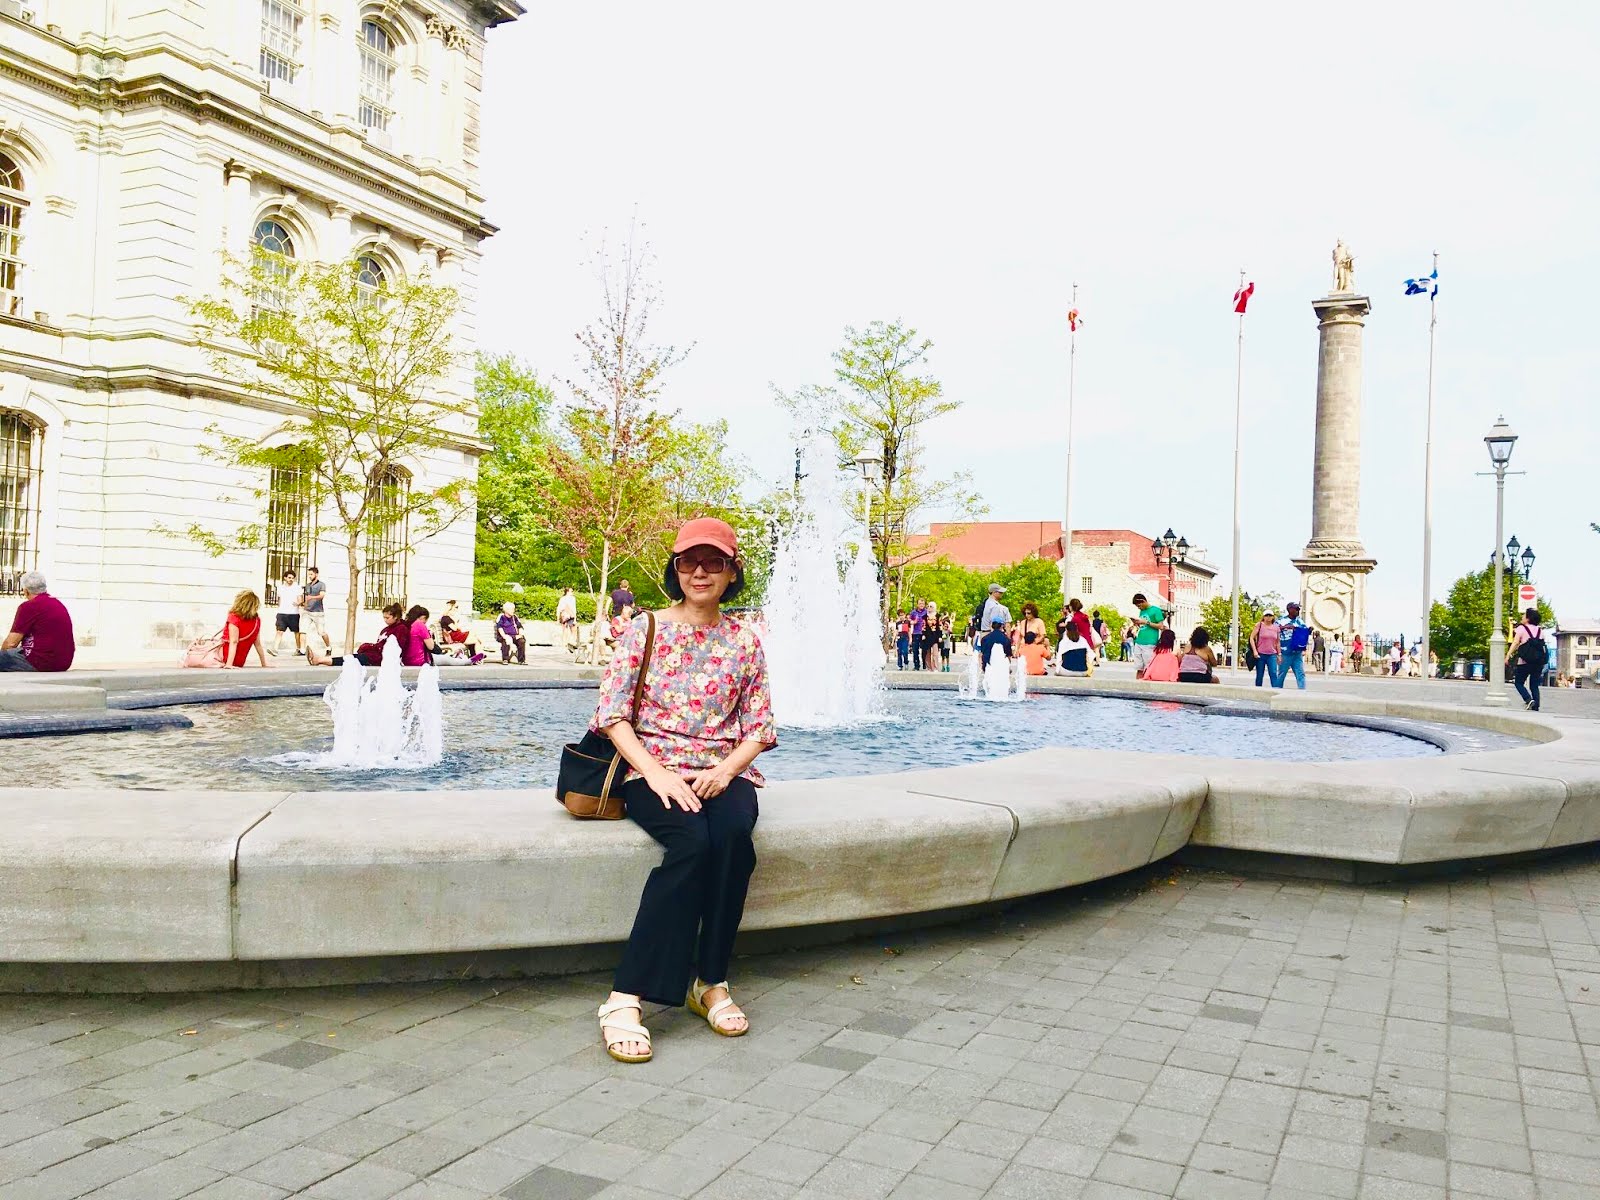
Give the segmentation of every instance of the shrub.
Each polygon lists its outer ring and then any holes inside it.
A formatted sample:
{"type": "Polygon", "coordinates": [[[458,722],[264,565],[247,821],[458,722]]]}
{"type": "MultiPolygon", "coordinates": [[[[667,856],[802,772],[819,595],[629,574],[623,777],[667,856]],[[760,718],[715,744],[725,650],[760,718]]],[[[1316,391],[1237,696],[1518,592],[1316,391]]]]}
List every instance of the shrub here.
{"type": "MultiPolygon", "coordinates": [[[[491,618],[498,614],[504,602],[511,601],[516,605],[517,614],[524,620],[554,620],[561,589],[536,585],[525,585],[502,579],[487,579],[480,577],[474,580],[473,609],[481,616],[491,618]]],[[[577,592],[577,609],[579,622],[591,622],[595,615],[595,605],[593,596],[577,592]]]]}

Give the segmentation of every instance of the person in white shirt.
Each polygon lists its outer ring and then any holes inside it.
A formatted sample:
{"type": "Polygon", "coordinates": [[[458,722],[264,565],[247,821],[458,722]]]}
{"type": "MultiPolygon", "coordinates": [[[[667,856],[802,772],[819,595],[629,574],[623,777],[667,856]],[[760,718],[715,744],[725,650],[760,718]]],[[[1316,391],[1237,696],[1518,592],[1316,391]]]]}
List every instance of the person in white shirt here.
{"type": "Polygon", "coordinates": [[[566,649],[570,652],[576,650],[578,643],[577,601],[572,587],[566,587],[556,606],[556,616],[566,649]]]}
{"type": "Polygon", "coordinates": [[[303,590],[297,581],[296,573],[291,569],[285,571],[277,588],[277,607],[275,619],[275,640],[269,652],[276,657],[279,653],[284,632],[292,633],[296,655],[304,653],[301,637],[300,625],[303,590]]]}
{"type": "Polygon", "coordinates": [[[1336,633],[1327,651],[1328,657],[1328,671],[1335,674],[1342,673],[1345,650],[1340,635],[1336,633]]]}

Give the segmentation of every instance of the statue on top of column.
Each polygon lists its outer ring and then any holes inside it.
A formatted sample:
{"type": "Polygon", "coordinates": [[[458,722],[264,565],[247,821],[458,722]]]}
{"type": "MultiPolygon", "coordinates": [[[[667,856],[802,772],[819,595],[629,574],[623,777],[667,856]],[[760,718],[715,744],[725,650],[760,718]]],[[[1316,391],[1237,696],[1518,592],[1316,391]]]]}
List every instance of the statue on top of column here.
{"type": "Polygon", "coordinates": [[[1349,293],[1354,291],[1354,256],[1340,237],[1333,251],[1334,277],[1332,292],[1337,293],[1349,293]]]}

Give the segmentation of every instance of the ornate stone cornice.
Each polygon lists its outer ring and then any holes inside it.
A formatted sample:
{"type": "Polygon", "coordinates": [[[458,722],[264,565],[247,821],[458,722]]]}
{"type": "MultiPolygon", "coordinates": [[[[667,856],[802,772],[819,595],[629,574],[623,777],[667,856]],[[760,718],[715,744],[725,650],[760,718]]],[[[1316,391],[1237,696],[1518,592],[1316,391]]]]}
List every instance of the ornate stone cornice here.
{"type": "Polygon", "coordinates": [[[438,15],[430,14],[424,19],[427,35],[441,40],[448,50],[466,50],[470,44],[470,34],[463,28],[447,21],[438,15]]]}
{"type": "MultiPolygon", "coordinates": [[[[15,78],[31,88],[50,93],[78,109],[130,112],[149,106],[165,106],[201,124],[211,121],[306,163],[312,168],[367,189],[405,207],[416,210],[480,238],[493,235],[495,228],[476,212],[406,184],[393,175],[378,173],[361,163],[356,156],[287,136],[276,124],[266,123],[258,112],[238,106],[216,92],[199,92],[166,76],[145,77],[131,83],[118,79],[47,75],[9,59],[0,46],[0,78],[15,78]]],[[[123,146],[120,135],[81,121],[73,133],[81,150],[100,144],[115,151],[123,146]]],[[[476,204],[482,196],[461,180],[451,179],[476,204]]],[[[329,132],[326,123],[294,110],[305,119],[329,132]]],[[[383,151],[368,146],[366,155],[385,156],[383,151]]]]}

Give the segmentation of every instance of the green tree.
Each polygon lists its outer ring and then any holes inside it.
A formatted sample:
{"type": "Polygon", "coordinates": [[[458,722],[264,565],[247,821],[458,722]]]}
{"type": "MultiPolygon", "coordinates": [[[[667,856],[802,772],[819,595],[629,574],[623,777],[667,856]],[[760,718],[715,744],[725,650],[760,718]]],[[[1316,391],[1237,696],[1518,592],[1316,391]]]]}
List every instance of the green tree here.
{"type": "MultiPolygon", "coordinates": [[[[1487,659],[1493,624],[1494,590],[1494,570],[1492,565],[1460,577],[1452,584],[1446,602],[1432,604],[1429,624],[1430,646],[1439,656],[1442,665],[1456,659],[1487,659]]],[[[1516,591],[1520,581],[1512,572],[1506,571],[1503,576],[1502,609],[1508,640],[1511,629],[1520,618],[1521,607],[1518,603],[1516,591]]],[[[1536,602],[1542,624],[1554,624],[1557,616],[1542,595],[1536,602]]]]}
{"type": "Polygon", "coordinates": [[[1001,567],[993,573],[993,579],[1006,588],[1003,600],[1014,618],[1020,620],[1023,604],[1030,601],[1037,605],[1042,619],[1053,629],[1055,619],[1066,603],[1062,593],[1059,568],[1056,562],[1037,557],[1032,557],[1001,567]]]}
{"type": "Polygon", "coordinates": [[[648,272],[653,259],[647,244],[636,246],[631,235],[619,261],[601,243],[591,260],[603,294],[600,319],[578,332],[582,381],[567,381],[570,401],[557,420],[547,456],[548,476],[531,481],[546,527],[566,544],[580,563],[598,605],[607,591],[614,557],[644,562],[659,552],[659,544],[672,525],[669,480],[661,465],[676,451],[671,415],[657,410],[664,374],[685,355],[673,348],[649,341],[649,322],[657,297],[648,272]]]}
{"type": "Polygon", "coordinates": [[[966,619],[986,594],[987,576],[954,563],[943,555],[931,562],[920,562],[907,567],[903,598],[896,608],[909,609],[918,598],[936,602],[940,613],[949,615],[958,634],[964,630],[966,619]]]}
{"type": "Polygon", "coordinates": [[[953,514],[952,535],[960,524],[987,511],[964,471],[943,479],[932,477],[923,458],[922,445],[932,422],[957,412],[961,402],[943,398],[942,383],[923,370],[932,342],[900,323],[877,320],[863,329],[847,326],[842,346],[832,354],[838,388],[807,388],[780,398],[792,411],[805,413],[833,430],[841,461],[848,462],[864,455],[882,459],[870,499],[871,537],[882,581],[882,608],[885,626],[893,592],[905,599],[904,574],[914,562],[936,558],[937,542],[928,540],[912,552],[908,539],[933,511],[953,514]]]}
{"type": "MultiPolygon", "coordinates": [[[[418,543],[450,526],[473,507],[475,489],[466,478],[426,486],[421,465],[448,436],[470,437],[475,417],[471,404],[447,391],[459,361],[450,337],[459,304],[455,290],[436,286],[426,274],[363,286],[356,262],[322,263],[297,260],[256,248],[248,260],[227,257],[220,292],[188,303],[204,348],[219,373],[284,416],[271,437],[237,436],[211,426],[202,452],[256,477],[250,493],[264,514],[273,470],[298,473],[299,498],[323,521],[331,520],[347,553],[349,594],[344,645],[353,647],[369,543],[380,541],[390,553],[408,554],[418,543]]],[[[216,554],[264,544],[264,519],[245,521],[224,536],[194,523],[183,533],[216,554]]]]}
{"type": "Polygon", "coordinates": [[[479,354],[476,365],[475,392],[479,415],[479,437],[490,447],[479,463],[475,567],[478,574],[491,578],[562,586],[578,584],[578,578],[546,578],[548,559],[564,557],[574,570],[577,562],[551,537],[541,518],[535,480],[548,481],[549,421],[554,405],[554,394],[533,370],[512,354],[479,354]]]}

